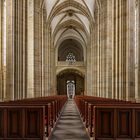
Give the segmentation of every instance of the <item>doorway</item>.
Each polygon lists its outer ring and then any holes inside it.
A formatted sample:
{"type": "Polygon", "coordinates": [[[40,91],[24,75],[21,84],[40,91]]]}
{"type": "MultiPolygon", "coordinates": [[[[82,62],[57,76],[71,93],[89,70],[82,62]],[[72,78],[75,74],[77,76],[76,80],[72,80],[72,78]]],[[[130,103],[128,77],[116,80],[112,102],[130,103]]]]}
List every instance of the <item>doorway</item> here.
{"type": "Polygon", "coordinates": [[[57,94],[60,95],[67,95],[69,99],[70,98],[74,98],[75,95],[83,95],[84,93],[85,88],[84,83],[84,79],[83,75],[79,75],[81,74],[74,72],[76,71],[65,71],[63,72],[58,75],[57,76],[57,94]]]}
{"type": "Polygon", "coordinates": [[[71,80],[73,81],[68,80],[67,83],[67,96],[69,99],[73,99],[75,95],[75,81],[71,80]]]}

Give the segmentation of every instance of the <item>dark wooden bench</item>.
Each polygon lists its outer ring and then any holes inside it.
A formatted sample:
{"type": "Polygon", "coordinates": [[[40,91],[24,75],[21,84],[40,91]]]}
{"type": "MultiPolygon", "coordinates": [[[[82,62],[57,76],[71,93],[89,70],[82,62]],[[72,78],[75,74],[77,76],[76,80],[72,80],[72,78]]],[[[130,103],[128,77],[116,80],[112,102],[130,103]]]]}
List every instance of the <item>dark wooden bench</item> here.
{"type": "Polygon", "coordinates": [[[82,117],[84,122],[85,122],[87,128],[88,126],[88,117],[89,111],[88,107],[89,109],[89,104],[102,104],[100,103],[105,104],[127,104],[132,102],[123,101],[121,100],[109,99],[94,97],[96,98],[87,96],[81,97],[81,95],[79,99],[79,96],[75,98],[75,100],[79,109],[81,116],[82,117]]]}
{"type": "Polygon", "coordinates": [[[11,106],[13,107],[7,106],[4,106],[0,107],[0,139],[3,140],[45,140],[44,133],[45,129],[44,124],[45,110],[44,106],[35,106],[37,107],[29,106],[11,106]]]}
{"type": "Polygon", "coordinates": [[[26,104],[24,103],[31,104],[35,104],[33,105],[38,104],[36,105],[42,104],[42,105],[50,103],[51,107],[50,119],[50,123],[51,127],[53,127],[55,122],[56,122],[57,119],[59,115],[61,110],[67,99],[67,97],[65,96],[50,96],[46,97],[41,97],[37,98],[27,99],[16,101],[14,101],[14,105],[16,102],[16,104],[20,103],[21,104],[26,104]]]}
{"type": "Polygon", "coordinates": [[[58,118],[58,117],[60,113],[60,109],[61,111],[62,107],[66,101],[67,100],[66,96],[64,97],[65,96],[61,97],[57,97],[56,95],[56,99],[53,95],[53,97],[35,98],[26,99],[22,100],[10,101],[4,102],[0,102],[0,105],[1,107],[4,106],[18,107],[19,105],[26,106],[44,106],[45,108],[45,115],[44,119],[45,125],[45,132],[47,138],[50,134],[52,129],[53,128],[57,118],[58,118]]]}
{"type": "Polygon", "coordinates": [[[130,107],[118,106],[95,106],[93,110],[94,112],[94,139],[97,140],[136,140],[140,140],[140,107],[134,107],[128,106],[130,107]]]}
{"type": "MultiPolygon", "coordinates": [[[[98,131],[97,124],[95,127],[95,122],[99,121],[96,118],[99,118],[97,117],[95,118],[95,113],[94,108],[96,108],[96,106],[100,106],[100,108],[111,107],[116,107],[120,106],[126,108],[139,108],[140,106],[140,104],[129,101],[116,100],[112,99],[107,99],[103,98],[99,99],[98,98],[90,97],[91,98],[86,97],[82,96],[84,97],[76,97],[75,101],[76,101],[78,107],[81,113],[81,116],[86,119],[82,119],[85,120],[85,124],[88,129],[90,136],[94,136],[95,139],[95,129],[97,129],[98,131]]],[[[102,137],[100,140],[109,140],[109,137],[106,138],[106,139],[102,137]]]]}
{"type": "Polygon", "coordinates": [[[87,121],[88,125],[87,126],[90,136],[94,136],[93,135],[94,130],[93,132],[94,128],[94,115],[95,111],[94,113],[94,107],[98,106],[105,107],[112,107],[112,106],[116,107],[120,106],[128,108],[131,107],[135,108],[136,107],[140,107],[140,105],[138,104],[110,104],[112,103],[108,104],[110,103],[106,104],[100,103],[101,104],[95,103],[97,104],[89,104],[88,111],[88,123],[87,121]]]}

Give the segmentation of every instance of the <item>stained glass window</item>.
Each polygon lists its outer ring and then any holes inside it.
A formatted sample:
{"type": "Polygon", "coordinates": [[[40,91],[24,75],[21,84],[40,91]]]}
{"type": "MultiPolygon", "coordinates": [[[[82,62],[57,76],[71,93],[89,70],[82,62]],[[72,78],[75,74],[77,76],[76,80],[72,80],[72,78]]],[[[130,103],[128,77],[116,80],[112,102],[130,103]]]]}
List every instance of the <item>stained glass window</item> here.
{"type": "Polygon", "coordinates": [[[74,54],[71,52],[70,51],[66,57],[66,61],[69,62],[70,62],[70,64],[74,63],[76,60],[74,54]]]}

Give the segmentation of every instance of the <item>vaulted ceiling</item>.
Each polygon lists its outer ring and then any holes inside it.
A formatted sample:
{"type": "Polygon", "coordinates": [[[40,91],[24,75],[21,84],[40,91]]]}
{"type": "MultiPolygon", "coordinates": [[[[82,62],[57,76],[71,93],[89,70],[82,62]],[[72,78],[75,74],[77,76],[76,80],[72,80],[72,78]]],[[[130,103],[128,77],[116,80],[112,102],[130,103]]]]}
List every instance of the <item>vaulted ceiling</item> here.
{"type": "Polygon", "coordinates": [[[93,23],[94,15],[94,8],[95,0],[45,0],[47,16],[47,22],[48,24],[51,28],[52,35],[54,40],[54,45],[58,43],[59,40],[60,44],[62,42],[66,39],[75,39],[78,41],[86,44],[90,34],[91,27],[91,23],[93,23]]]}

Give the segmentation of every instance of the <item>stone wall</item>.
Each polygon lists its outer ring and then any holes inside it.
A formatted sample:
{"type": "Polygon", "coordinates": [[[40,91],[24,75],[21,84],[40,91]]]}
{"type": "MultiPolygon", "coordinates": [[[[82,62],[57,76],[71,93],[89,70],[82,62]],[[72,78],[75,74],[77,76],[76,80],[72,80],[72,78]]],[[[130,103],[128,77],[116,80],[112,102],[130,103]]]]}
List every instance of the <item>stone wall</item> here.
{"type": "MultiPolygon", "coordinates": [[[[2,66],[3,51],[0,52],[0,98],[7,99],[5,100],[14,99],[19,99],[29,97],[40,96],[43,94],[42,77],[43,76],[42,71],[43,68],[42,63],[42,59],[44,59],[42,55],[43,51],[42,52],[43,45],[47,45],[44,43],[43,36],[44,29],[43,31],[42,27],[44,24],[44,20],[45,20],[43,11],[45,6],[43,4],[43,0],[34,0],[36,1],[28,0],[10,0],[12,1],[6,0],[6,18],[8,22],[6,22],[6,42],[7,40],[6,47],[6,67],[2,66]],[[4,79],[4,71],[6,71],[6,80],[2,79],[2,76],[4,79]],[[4,92],[4,86],[6,86],[6,89],[5,94],[4,92]],[[3,93],[6,96],[4,97],[3,98],[3,93]],[[4,85],[5,81],[7,83],[4,85]]],[[[0,12],[0,32],[1,30],[0,39],[0,48],[2,51],[2,41],[3,37],[2,36],[3,30],[2,28],[3,12],[0,12]]],[[[0,11],[3,11],[3,0],[0,3],[0,11]]]]}
{"type": "Polygon", "coordinates": [[[107,1],[102,0],[96,1],[95,14],[95,22],[93,25],[93,29],[91,34],[93,34],[92,45],[92,53],[93,53],[91,57],[92,61],[92,79],[93,77],[92,84],[93,86],[92,91],[92,95],[95,95],[103,97],[107,97],[119,99],[135,100],[135,77],[134,58],[135,54],[134,53],[134,22],[133,24],[134,18],[134,0],[109,0],[107,1]]]}
{"type": "MultiPolygon", "coordinates": [[[[90,33],[89,40],[86,40],[87,44],[86,57],[87,55],[85,82],[86,95],[90,95],[120,99],[131,100],[135,100],[139,101],[140,95],[140,56],[139,52],[140,50],[140,27],[139,29],[140,21],[140,0],[96,0],[94,12],[94,23],[90,18],[90,33]],[[136,8],[138,8],[136,18],[135,16],[136,8]]],[[[51,18],[47,21],[47,15],[44,3],[44,0],[6,0],[6,17],[8,22],[6,24],[6,67],[3,63],[3,4],[4,0],[0,0],[0,5],[0,75],[0,99],[18,99],[30,97],[46,96],[56,94],[56,77],[55,54],[55,50],[53,42],[51,24],[51,18]]]]}
{"type": "Polygon", "coordinates": [[[15,6],[14,3],[16,1],[9,1],[7,0],[6,3],[6,20],[9,22],[6,22],[6,88],[5,99],[9,100],[10,99],[14,99],[14,62],[15,64],[14,59],[14,54],[15,56],[14,49],[14,34],[15,36],[14,31],[14,9],[15,11],[14,6],[15,6]]]}
{"type": "Polygon", "coordinates": [[[137,101],[140,101],[140,85],[139,87],[140,83],[140,0],[136,0],[135,3],[136,12],[135,10],[136,14],[136,18],[135,20],[136,24],[135,22],[136,28],[136,35],[135,33],[136,41],[136,52],[135,50],[136,54],[134,55],[136,55],[135,70],[135,83],[136,81],[135,85],[136,89],[135,87],[136,92],[135,90],[136,94],[135,97],[137,101]]]}
{"type": "Polygon", "coordinates": [[[35,0],[34,7],[34,81],[35,79],[34,84],[34,95],[35,97],[40,96],[41,96],[42,91],[42,87],[41,83],[42,79],[42,41],[43,43],[42,36],[42,19],[43,11],[41,7],[40,3],[42,3],[42,0],[41,1],[35,0]]]}
{"type": "MultiPolygon", "coordinates": [[[[0,51],[0,99],[2,99],[2,91],[3,93],[2,89],[3,91],[2,80],[2,51],[0,51]]],[[[2,12],[3,14],[2,9],[2,0],[0,2],[0,50],[2,50],[2,12]]]]}
{"type": "MultiPolygon", "coordinates": [[[[13,82],[14,94],[14,99],[18,99],[23,98],[27,96],[26,93],[27,91],[26,86],[27,81],[26,80],[27,62],[26,63],[27,55],[27,1],[25,0],[16,0],[12,3],[14,3],[14,11],[12,19],[14,19],[13,36],[13,62],[14,76],[13,82]]],[[[8,76],[7,78],[7,83],[8,81],[8,76]]]]}

